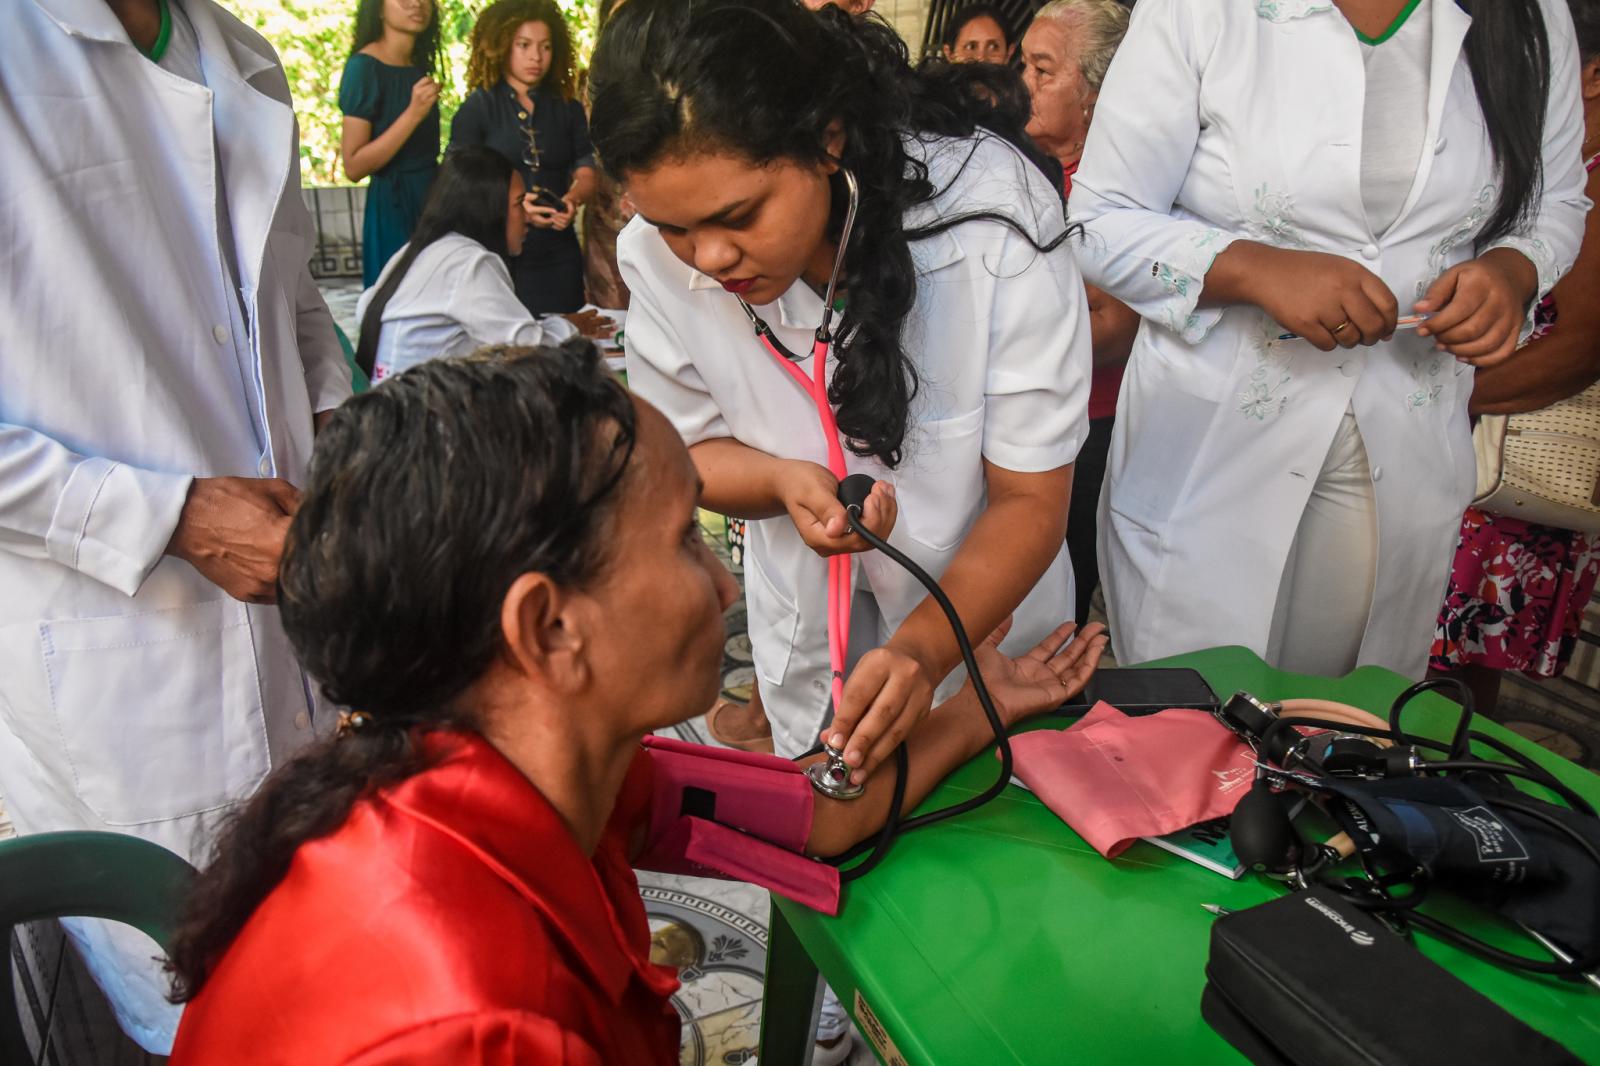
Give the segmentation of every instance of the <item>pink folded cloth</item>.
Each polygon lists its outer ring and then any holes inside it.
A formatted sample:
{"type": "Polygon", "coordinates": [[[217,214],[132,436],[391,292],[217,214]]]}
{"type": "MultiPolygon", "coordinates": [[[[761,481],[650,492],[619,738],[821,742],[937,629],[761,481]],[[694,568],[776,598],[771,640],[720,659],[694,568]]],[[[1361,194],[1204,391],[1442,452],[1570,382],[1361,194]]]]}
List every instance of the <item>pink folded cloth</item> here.
{"type": "Polygon", "coordinates": [[[1199,710],[1171,709],[1150,715],[1128,716],[1103,701],[1067,730],[1040,730],[1012,737],[1015,776],[1103,856],[1112,859],[1140,837],[1168,834],[1229,813],[1249,790],[1254,776],[1254,752],[1210,714],[1199,710]]]}

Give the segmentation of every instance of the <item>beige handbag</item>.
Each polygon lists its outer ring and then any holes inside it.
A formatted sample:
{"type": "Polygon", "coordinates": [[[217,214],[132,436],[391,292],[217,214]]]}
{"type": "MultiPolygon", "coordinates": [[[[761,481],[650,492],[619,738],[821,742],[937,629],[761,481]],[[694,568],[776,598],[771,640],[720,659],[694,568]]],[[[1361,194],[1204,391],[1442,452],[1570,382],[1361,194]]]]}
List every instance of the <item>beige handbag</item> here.
{"type": "Polygon", "coordinates": [[[1506,416],[1482,416],[1472,435],[1477,461],[1477,492],[1472,506],[1485,511],[1553,527],[1589,533],[1600,532],[1600,381],[1581,393],[1536,412],[1506,416]]]}

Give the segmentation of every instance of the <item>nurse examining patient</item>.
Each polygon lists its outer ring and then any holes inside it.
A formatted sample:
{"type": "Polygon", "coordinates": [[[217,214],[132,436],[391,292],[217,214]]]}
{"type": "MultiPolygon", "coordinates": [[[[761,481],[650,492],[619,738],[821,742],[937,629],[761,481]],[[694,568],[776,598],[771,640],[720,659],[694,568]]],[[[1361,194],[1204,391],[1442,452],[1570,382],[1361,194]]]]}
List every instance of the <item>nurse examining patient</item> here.
{"type": "MultiPolygon", "coordinates": [[[[679,1062],[675,973],[649,961],[650,931],[633,868],[683,869],[686,841],[674,833],[683,798],[663,781],[697,781],[718,795],[717,818],[809,854],[836,854],[880,827],[895,791],[896,766],[883,767],[855,802],[816,797],[801,777],[741,765],[741,774],[762,776],[764,803],[740,802],[713,751],[683,744],[669,760],[640,745],[644,736],[697,715],[719,685],[723,613],[738,587],[705,546],[696,517],[697,474],[678,435],[661,415],[617,385],[584,341],[553,348],[512,348],[425,362],[342,406],[319,439],[302,506],[288,534],[281,584],[285,625],[299,657],[346,713],[340,731],[274,771],[253,799],[223,825],[214,857],[192,890],[172,954],[178,996],[189,1001],[172,1057],[173,1066],[234,1066],[242,1063],[665,1066],[679,1062]],[[305,995],[313,980],[336,993],[305,995]],[[799,780],[799,804],[781,782],[799,780]]],[[[977,660],[1005,724],[1013,726],[1082,690],[1105,643],[1092,626],[1054,655],[1075,628],[1067,622],[1028,654],[1011,660],[985,640],[977,660]]],[[[994,742],[970,685],[911,735],[905,804],[915,806],[945,774],[994,742]]]]}
{"type": "Polygon", "coordinates": [[[1073,592],[1063,541],[1073,461],[1084,435],[1090,356],[1082,284],[1068,246],[1058,196],[1015,146],[1028,116],[998,112],[937,79],[911,73],[903,45],[885,22],[827,7],[814,13],[786,0],[633,0],[619,11],[597,48],[591,78],[593,138],[602,164],[621,182],[640,213],[619,238],[619,267],[632,293],[627,354],[630,387],[668,416],[690,447],[709,509],[752,520],[744,565],[757,681],[780,756],[812,748],[830,712],[829,556],[852,555],[851,663],[828,738],[863,777],[957,679],[958,649],[945,618],[911,577],[848,530],[814,396],[790,371],[814,381],[813,340],[833,280],[832,338],[824,378],[847,469],[879,480],[862,513],[866,523],[938,577],[974,636],[1015,614],[1009,648],[1028,647],[1049,631],[1073,592]],[[791,369],[755,335],[753,314],[797,360],[791,369]],[[839,256],[853,179],[860,193],[852,231],[839,256]]]}

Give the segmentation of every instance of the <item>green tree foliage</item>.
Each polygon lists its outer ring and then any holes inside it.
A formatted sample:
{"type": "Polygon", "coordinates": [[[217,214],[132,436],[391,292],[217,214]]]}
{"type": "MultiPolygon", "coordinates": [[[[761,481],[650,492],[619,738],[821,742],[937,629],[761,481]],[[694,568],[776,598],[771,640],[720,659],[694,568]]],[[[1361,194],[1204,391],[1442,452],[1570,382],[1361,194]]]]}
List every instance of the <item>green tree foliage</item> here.
{"type": "MultiPolygon", "coordinates": [[[[300,129],[301,178],[305,185],[345,184],[339,157],[342,116],[338,106],[339,79],[351,50],[356,0],[219,0],[226,7],[265,36],[279,53],[287,74],[300,129]]],[[[465,94],[468,37],[476,17],[489,0],[436,0],[440,10],[443,44],[443,69],[437,76],[442,88],[440,103],[446,142],[451,118],[465,94]]],[[[557,0],[570,19],[580,56],[588,56],[593,44],[595,0],[557,0]]]]}

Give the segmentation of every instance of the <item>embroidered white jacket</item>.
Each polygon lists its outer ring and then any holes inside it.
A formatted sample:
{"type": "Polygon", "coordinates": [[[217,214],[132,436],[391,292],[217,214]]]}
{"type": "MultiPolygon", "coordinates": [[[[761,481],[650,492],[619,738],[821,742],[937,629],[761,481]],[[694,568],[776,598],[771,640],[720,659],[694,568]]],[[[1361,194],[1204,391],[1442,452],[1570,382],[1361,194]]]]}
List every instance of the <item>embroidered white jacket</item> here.
{"type": "MultiPolygon", "coordinates": [[[[1451,0],[1431,0],[1433,29],[1426,135],[1414,184],[1398,220],[1384,233],[1371,232],[1361,200],[1360,161],[1365,77],[1360,47],[1351,26],[1328,0],[1141,0],[1104,85],[1068,210],[1087,229],[1078,252],[1083,274],[1145,316],[1122,388],[1101,516],[1101,564],[1119,660],[1133,662],[1224,643],[1265,650],[1280,578],[1306,501],[1343,413],[1352,406],[1368,449],[1377,502],[1380,545],[1374,601],[1359,660],[1420,677],[1474,471],[1467,412],[1472,370],[1408,331],[1381,345],[1323,354],[1304,341],[1278,339],[1285,331],[1254,306],[1196,310],[1214,256],[1237,238],[1343,255],[1367,266],[1391,287],[1405,313],[1444,270],[1466,259],[1498,196],[1494,162],[1462,44],[1472,20],[1451,0]]],[[[1527,230],[1501,242],[1528,255],[1546,292],[1576,257],[1586,210],[1577,57],[1571,20],[1564,3],[1543,2],[1552,59],[1550,100],[1544,131],[1544,191],[1527,230]]]]}

